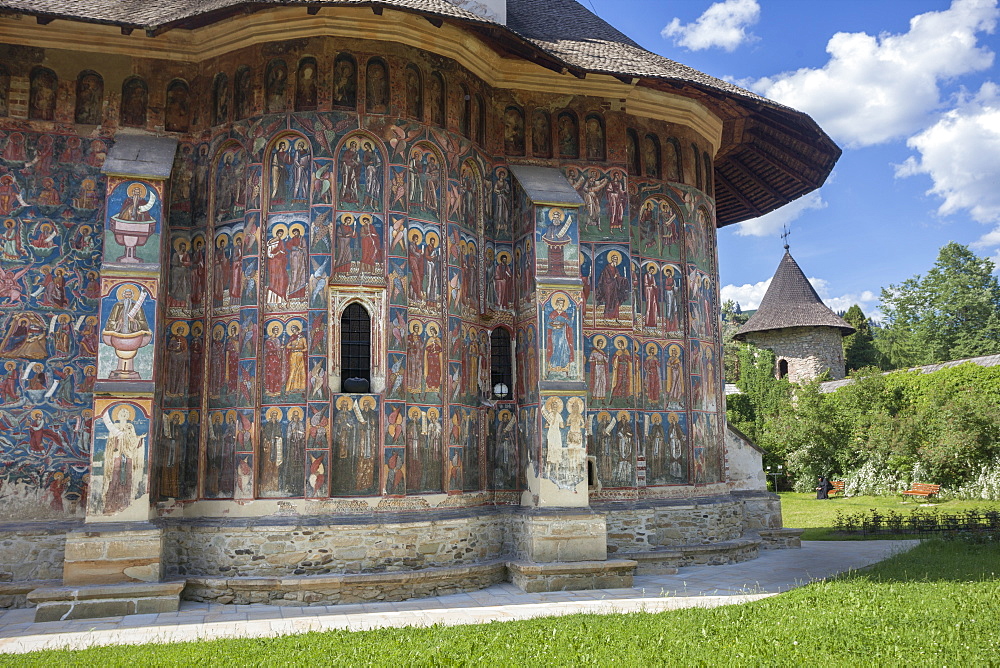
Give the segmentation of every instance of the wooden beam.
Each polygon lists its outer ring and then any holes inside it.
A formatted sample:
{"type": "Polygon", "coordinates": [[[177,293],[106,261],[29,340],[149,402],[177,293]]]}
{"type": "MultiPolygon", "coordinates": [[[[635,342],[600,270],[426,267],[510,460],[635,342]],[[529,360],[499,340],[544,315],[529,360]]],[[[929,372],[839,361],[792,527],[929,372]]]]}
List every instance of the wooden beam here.
{"type": "Polygon", "coordinates": [[[787,153],[791,157],[807,166],[815,165],[815,159],[807,156],[791,146],[779,143],[776,139],[760,129],[756,127],[750,127],[745,131],[761,141],[766,143],[778,151],[787,153]]]}
{"type": "Polygon", "coordinates": [[[717,184],[720,183],[728,189],[733,196],[747,209],[753,213],[755,217],[763,214],[758,207],[739,191],[737,187],[722,174],[717,169],[715,175],[717,184]]]}
{"type": "MultiPolygon", "coordinates": [[[[786,197],[761,178],[738,157],[734,155],[727,159],[725,163],[732,165],[743,177],[748,179],[779,201],[784,201],[786,197]]],[[[716,164],[716,174],[720,165],[716,164]]]]}
{"type": "Polygon", "coordinates": [[[818,188],[820,184],[811,179],[806,178],[802,173],[794,170],[788,166],[773,158],[758,148],[751,145],[747,145],[747,150],[751,151],[754,155],[766,163],[773,168],[781,172],[793,180],[809,186],[813,189],[818,188]]]}

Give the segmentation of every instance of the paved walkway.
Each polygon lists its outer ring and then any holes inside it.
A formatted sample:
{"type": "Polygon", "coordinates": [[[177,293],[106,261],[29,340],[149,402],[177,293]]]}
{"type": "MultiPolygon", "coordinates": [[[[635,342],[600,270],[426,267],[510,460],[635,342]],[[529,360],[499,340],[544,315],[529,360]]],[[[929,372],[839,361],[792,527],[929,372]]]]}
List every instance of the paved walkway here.
{"type": "Polygon", "coordinates": [[[0,653],[15,653],[54,648],[81,648],[100,645],[172,642],[235,637],[263,637],[333,629],[364,630],[382,627],[453,625],[513,620],[578,613],[600,613],[669,610],[690,607],[713,607],[761,599],[847,570],[865,567],[916,545],[917,541],[806,542],[801,549],[763,551],[757,560],[722,566],[696,566],[681,568],[677,575],[635,576],[633,588],[527,594],[508,583],[469,593],[406,601],[330,606],[293,607],[258,605],[226,605],[182,602],[179,612],[60,622],[33,623],[34,608],[0,612],[0,653]]]}

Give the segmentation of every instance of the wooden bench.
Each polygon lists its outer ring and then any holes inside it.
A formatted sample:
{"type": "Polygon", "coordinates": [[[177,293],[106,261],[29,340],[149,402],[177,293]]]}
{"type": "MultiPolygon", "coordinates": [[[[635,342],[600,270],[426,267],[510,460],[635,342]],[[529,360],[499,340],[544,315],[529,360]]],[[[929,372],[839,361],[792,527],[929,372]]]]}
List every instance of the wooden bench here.
{"type": "Polygon", "coordinates": [[[831,497],[837,494],[839,494],[842,498],[845,494],[845,481],[841,480],[830,481],[833,487],[828,493],[831,497]]]}
{"type": "Polygon", "coordinates": [[[901,492],[902,495],[909,496],[923,497],[928,498],[938,494],[941,486],[937,484],[917,483],[913,483],[911,489],[901,492]]]}

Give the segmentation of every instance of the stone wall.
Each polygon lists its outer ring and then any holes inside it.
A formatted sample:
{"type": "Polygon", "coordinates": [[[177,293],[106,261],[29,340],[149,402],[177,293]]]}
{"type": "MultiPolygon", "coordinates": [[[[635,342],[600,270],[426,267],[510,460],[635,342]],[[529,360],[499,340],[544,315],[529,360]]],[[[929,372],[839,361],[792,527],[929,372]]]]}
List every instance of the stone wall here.
{"type": "Polygon", "coordinates": [[[741,434],[735,431],[728,424],[725,432],[726,452],[727,480],[733,489],[742,490],[766,490],[766,478],[763,470],[762,459],[763,451],[754,445],[741,434]]]}
{"type": "Polygon", "coordinates": [[[262,519],[254,522],[226,523],[197,522],[168,524],[166,528],[165,569],[168,576],[269,577],[387,572],[426,569],[436,567],[480,564],[498,558],[509,549],[509,523],[504,515],[490,513],[484,516],[463,516],[420,521],[352,518],[340,521],[327,519],[322,523],[312,523],[305,520],[292,524],[262,519]]]}
{"type": "Polygon", "coordinates": [[[741,536],[744,522],[744,505],[732,496],[679,501],[647,502],[636,504],[608,504],[594,509],[605,512],[608,529],[608,554],[613,557],[617,552],[645,552],[671,546],[700,545],[734,540],[741,536]]]}
{"type": "Polygon", "coordinates": [[[747,335],[747,341],[758,347],[773,350],[779,363],[784,359],[788,364],[788,379],[792,382],[806,382],[829,370],[832,381],[842,379],[845,375],[845,363],[843,353],[842,335],[839,330],[829,327],[798,327],[773,331],[757,332],[747,335]]]}
{"type": "Polygon", "coordinates": [[[32,588],[48,581],[59,581],[62,577],[67,525],[51,523],[47,525],[39,524],[9,525],[0,526],[0,608],[21,607],[25,605],[24,595],[32,588]]]}

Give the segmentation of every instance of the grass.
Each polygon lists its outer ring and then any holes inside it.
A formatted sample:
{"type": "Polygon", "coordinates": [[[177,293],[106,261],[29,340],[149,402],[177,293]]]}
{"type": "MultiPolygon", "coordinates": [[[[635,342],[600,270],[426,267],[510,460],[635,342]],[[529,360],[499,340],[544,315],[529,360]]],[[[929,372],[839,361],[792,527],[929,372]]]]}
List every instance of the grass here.
{"type": "MultiPolygon", "coordinates": [[[[911,500],[898,497],[882,497],[864,496],[844,498],[837,497],[826,500],[817,500],[813,494],[781,492],[783,525],[787,527],[804,528],[805,532],[802,537],[805,540],[844,540],[849,538],[833,533],[832,525],[839,510],[847,515],[876,509],[881,512],[892,510],[905,515],[928,502],[923,500],[911,500]]],[[[933,509],[943,513],[953,513],[968,510],[978,510],[995,509],[1000,506],[997,502],[966,500],[952,500],[941,502],[932,502],[933,509]]],[[[894,537],[886,536],[889,540],[894,537]]]]}
{"type": "Polygon", "coordinates": [[[324,632],[268,639],[226,640],[158,646],[96,648],[77,652],[56,651],[4,657],[4,664],[20,666],[160,666],[271,665],[430,666],[711,665],[790,665],[881,666],[1000,665],[1000,546],[931,541],[868,569],[810,585],[754,603],[711,609],[689,609],[657,614],[583,615],[473,626],[390,629],[361,632],[324,632]]]}

